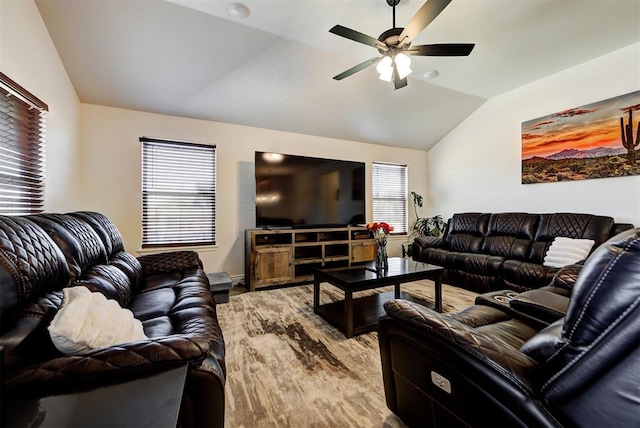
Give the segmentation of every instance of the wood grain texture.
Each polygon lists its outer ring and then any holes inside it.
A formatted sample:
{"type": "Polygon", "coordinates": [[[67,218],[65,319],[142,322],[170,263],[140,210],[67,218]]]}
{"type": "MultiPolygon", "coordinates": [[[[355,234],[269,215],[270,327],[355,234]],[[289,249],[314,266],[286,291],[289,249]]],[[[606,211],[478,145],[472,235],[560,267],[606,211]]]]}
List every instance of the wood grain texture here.
{"type": "MultiPolygon", "coordinates": [[[[294,287],[245,293],[232,296],[229,303],[218,306],[218,315],[225,339],[227,351],[226,417],[225,426],[234,428],[267,427],[403,427],[402,422],[386,408],[383,388],[380,358],[376,331],[349,339],[313,312],[313,292],[311,284],[294,287]]],[[[443,312],[452,312],[473,304],[476,293],[443,284],[443,312]]],[[[426,280],[403,284],[403,291],[422,299],[433,301],[433,283],[426,280]]],[[[344,296],[340,291],[324,283],[321,292],[321,301],[326,302],[341,300],[344,296]]],[[[357,296],[392,290],[392,286],[358,293],[357,296]]]]}

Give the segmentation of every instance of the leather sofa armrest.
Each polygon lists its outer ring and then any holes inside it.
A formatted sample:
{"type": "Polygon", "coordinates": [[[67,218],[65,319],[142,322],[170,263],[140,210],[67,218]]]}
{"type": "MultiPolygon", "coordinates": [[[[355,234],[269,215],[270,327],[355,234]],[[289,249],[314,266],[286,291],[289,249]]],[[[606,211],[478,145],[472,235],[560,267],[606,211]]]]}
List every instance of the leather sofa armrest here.
{"type": "Polygon", "coordinates": [[[581,270],[583,266],[583,262],[579,262],[581,263],[573,264],[559,269],[554,275],[549,285],[555,287],[563,288],[565,289],[572,290],[574,285],[581,270]]]}
{"type": "MultiPolygon", "coordinates": [[[[148,374],[179,366],[187,363],[195,367],[203,362],[210,352],[210,343],[206,337],[192,335],[173,335],[138,341],[95,350],[87,354],[63,356],[6,372],[5,385],[7,393],[23,396],[43,396],[77,391],[130,380],[148,374]]],[[[224,373],[216,373],[223,377],[224,373]]]]}
{"type": "Polygon", "coordinates": [[[203,266],[197,252],[189,250],[183,251],[176,251],[145,255],[138,258],[142,266],[144,276],[156,274],[174,272],[189,269],[202,269],[203,266]]]}
{"type": "Polygon", "coordinates": [[[471,356],[498,372],[518,385],[518,387],[530,391],[531,387],[529,380],[531,376],[531,370],[535,369],[537,363],[531,358],[500,340],[495,339],[472,327],[459,322],[447,315],[439,313],[409,301],[395,299],[385,303],[384,308],[388,316],[410,325],[419,331],[424,331],[424,335],[434,335],[447,342],[463,353],[471,356]]]}
{"type": "Polygon", "coordinates": [[[553,292],[548,289],[534,289],[519,294],[509,302],[509,306],[516,311],[549,324],[550,324],[565,316],[569,303],[570,298],[553,292]]]}
{"type": "Polygon", "coordinates": [[[444,248],[445,244],[442,238],[434,236],[420,236],[415,238],[415,242],[419,245],[424,248],[444,248]]]}
{"type": "Polygon", "coordinates": [[[627,230],[629,230],[635,228],[634,224],[628,223],[614,223],[610,236],[612,237],[617,235],[627,230]]]}

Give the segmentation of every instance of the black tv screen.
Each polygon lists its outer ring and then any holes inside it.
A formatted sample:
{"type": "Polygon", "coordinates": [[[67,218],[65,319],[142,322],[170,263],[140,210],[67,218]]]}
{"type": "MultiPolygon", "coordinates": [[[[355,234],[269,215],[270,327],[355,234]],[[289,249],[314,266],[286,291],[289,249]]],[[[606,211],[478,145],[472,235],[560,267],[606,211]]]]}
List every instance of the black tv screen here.
{"type": "Polygon", "coordinates": [[[266,152],[255,152],[256,212],[256,227],[307,227],[340,226],[364,223],[365,203],[365,164],[361,162],[327,159],[266,152]]]}

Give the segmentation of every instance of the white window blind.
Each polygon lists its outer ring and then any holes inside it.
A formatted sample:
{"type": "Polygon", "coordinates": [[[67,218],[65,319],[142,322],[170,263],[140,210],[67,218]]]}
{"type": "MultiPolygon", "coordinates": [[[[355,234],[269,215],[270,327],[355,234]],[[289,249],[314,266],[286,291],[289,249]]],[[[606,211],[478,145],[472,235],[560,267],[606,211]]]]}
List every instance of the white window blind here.
{"type": "Polygon", "coordinates": [[[143,152],[143,181],[142,185],[143,203],[143,247],[205,245],[214,245],[216,241],[215,219],[216,181],[216,146],[160,140],[141,137],[143,152]]]}
{"type": "Polygon", "coordinates": [[[13,215],[23,215],[43,212],[45,169],[44,154],[47,105],[34,96],[5,75],[0,72],[0,214],[13,215]]]}
{"type": "Polygon", "coordinates": [[[373,216],[373,222],[386,222],[394,227],[394,233],[407,233],[407,165],[373,162],[372,169],[373,216]]]}

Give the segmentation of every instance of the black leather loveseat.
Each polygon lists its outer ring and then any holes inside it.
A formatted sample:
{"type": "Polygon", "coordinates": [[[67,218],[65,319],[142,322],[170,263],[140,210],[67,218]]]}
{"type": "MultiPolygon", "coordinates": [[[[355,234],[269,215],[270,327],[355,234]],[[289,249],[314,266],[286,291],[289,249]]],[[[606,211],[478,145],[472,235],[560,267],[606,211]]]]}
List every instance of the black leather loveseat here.
{"type": "Polygon", "coordinates": [[[634,226],[630,224],[616,224],[611,217],[586,214],[565,213],[536,214],[532,213],[457,213],[449,220],[442,238],[429,236],[416,238],[411,247],[413,259],[445,267],[443,282],[481,293],[506,289],[521,291],[548,285],[559,268],[543,265],[544,258],[555,238],[559,237],[594,240],[593,249],[612,236],[634,226]]]}
{"type": "Polygon", "coordinates": [[[180,426],[223,426],[225,403],[225,350],[223,338],[217,319],[215,302],[209,289],[209,283],[197,253],[189,251],[168,252],[136,258],[124,251],[122,238],[115,225],[102,214],[91,212],[76,212],[67,214],[43,214],[18,217],[0,216],[0,345],[4,347],[3,397],[32,397],[73,392],[126,381],[187,364],[188,368],[180,414],[180,426]],[[64,355],[54,346],[47,328],[60,308],[65,287],[85,287],[119,303],[120,307],[129,309],[142,324],[146,339],[91,350],[80,355],[64,355]]]}
{"type": "Polygon", "coordinates": [[[565,316],[543,328],[544,323],[534,322],[529,313],[519,317],[519,312],[486,305],[486,300],[478,299],[475,304],[457,313],[445,315],[404,300],[391,300],[384,305],[387,315],[379,320],[379,337],[385,394],[388,407],[410,426],[545,426],[627,427],[640,425],[640,390],[638,386],[640,354],[640,227],[619,234],[597,248],[578,271],[575,266],[561,269],[551,286],[572,289],[569,305],[565,316]]]}

